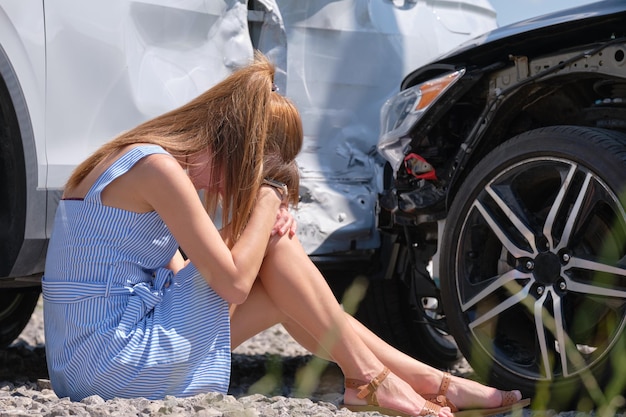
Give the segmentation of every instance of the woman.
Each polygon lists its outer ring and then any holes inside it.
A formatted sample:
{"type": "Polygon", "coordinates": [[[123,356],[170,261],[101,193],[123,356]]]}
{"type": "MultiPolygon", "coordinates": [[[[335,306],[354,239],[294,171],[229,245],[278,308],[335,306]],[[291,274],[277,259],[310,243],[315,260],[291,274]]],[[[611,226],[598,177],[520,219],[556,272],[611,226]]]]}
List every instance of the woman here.
{"type": "Polygon", "coordinates": [[[302,126],[296,108],[273,88],[274,67],[259,53],[252,62],[186,105],[140,125],[104,145],[77,168],[69,180],[57,212],[47,258],[43,287],[47,356],[51,382],[58,395],[78,400],[87,396],[162,398],[166,395],[186,396],[209,391],[228,391],[231,349],[268,327],[280,322],[306,348],[336,362],[346,375],[345,406],[354,410],[374,410],[393,415],[425,415],[452,416],[451,410],[485,408],[494,414],[522,399],[519,391],[504,392],[443,373],[394,350],[342,310],[326,283],[295,237],[295,223],[286,208],[297,201],[298,176],[294,160],[302,145],[302,126]],[[220,202],[222,230],[218,230],[207,213],[214,213],[220,202]],[[204,207],[198,197],[199,191],[204,194],[204,207]],[[333,342],[323,344],[332,333],[333,342]]]}

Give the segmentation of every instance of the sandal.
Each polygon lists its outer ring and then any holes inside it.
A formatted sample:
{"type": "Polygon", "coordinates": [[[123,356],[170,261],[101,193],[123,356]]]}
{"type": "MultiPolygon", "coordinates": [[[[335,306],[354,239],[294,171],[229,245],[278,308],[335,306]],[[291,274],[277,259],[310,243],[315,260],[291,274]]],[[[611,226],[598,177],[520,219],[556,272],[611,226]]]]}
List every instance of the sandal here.
{"type": "Polygon", "coordinates": [[[530,399],[517,400],[516,395],[511,391],[500,391],[502,398],[501,404],[499,407],[480,409],[472,409],[459,411],[458,407],[449,400],[446,396],[451,380],[451,376],[449,372],[444,372],[442,381],[439,390],[437,394],[428,394],[422,396],[427,400],[441,407],[449,407],[456,417],[486,417],[502,413],[506,413],[526,407],[530,404],[530,399]]]}
{"type": "MultiPolygon", "coordinates": [[[[381,373],[369,382],[366,382],[354,379],[345,379],[345,388],[356,389],[360,390],[356,396],[367,401],[367,405],[357,405],[341,404],[339,408],[345,408],[354,412],[377,412],[381,414],[392,416],[411,417],[411,415],[401,411],[394,409],[380,406],[377,399],[376,390],[388,375],[390,371],[386,366],[381,373]]],[[[437,415],[442,407],[427,400],[419,415],[420,416],[437,415]]]]}

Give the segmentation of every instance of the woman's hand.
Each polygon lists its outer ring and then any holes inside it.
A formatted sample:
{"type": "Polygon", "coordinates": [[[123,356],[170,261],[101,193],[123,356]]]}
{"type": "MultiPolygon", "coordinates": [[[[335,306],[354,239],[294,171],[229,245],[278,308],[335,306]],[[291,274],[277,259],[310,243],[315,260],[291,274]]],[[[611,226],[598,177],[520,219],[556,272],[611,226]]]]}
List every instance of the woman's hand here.
{"type": "Polygon", "coordinates": [[[281,204],[277,214],[275,223],[271,233],[272,236],[276,235],[283,236],[287,233],[290,238],[294,236],[296,232],[297,224],[293,215],[289,212],[287,204],[281,204]]]}

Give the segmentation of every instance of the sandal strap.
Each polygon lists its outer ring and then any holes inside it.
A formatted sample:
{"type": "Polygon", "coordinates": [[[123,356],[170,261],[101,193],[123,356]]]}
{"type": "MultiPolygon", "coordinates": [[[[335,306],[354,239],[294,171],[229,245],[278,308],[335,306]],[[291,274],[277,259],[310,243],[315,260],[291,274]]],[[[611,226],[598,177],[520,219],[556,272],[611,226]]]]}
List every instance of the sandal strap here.
{"type": "Polygon", "coordinates": [[[513,391],[499,391],[501,392],[502,400],[501,406],[509,406],[514,404],[518,402],[519,401],[517,397],[513,391]]]}
{"type": "Polygon", "coordinates": [[[441,395],[445,396],[448,390],[451,380],[451,374],[448,372],[443,372],[443,375],[441,383],[439,388],[438,395],[441,395]]]}
{"type": "Polygon", "coordinates": [[[431,415],[438,416],[440,411],[442,407],[435,404],[427,400],[425,404],[420,412],[419,416],[427,416],[431,415]]]}
{"type": "Polygon", "coordinates": [[[446,395],[450,385],[451,381],[451,374],[448,372],[444,372],[440,386],[437,394],[428,394],[422,395],[425,399],[432,402],[437,405],[441,407],[449,407],[453,413],[457,412],[459,408],[448,399],[446,395]]]}
{"type": "Polygon", "coordinates": [[[387,367],[384,367],[383,371],[378,375],[368,382],[361,381],[356,379],[345,379],[345,387],[352,389],[358,389],[357,397],[361,399],[366,399],[368,404],[377,406],[379,405],[375,393],[377,389],[384,380],[388,375],[390,371],[387,367]]]}

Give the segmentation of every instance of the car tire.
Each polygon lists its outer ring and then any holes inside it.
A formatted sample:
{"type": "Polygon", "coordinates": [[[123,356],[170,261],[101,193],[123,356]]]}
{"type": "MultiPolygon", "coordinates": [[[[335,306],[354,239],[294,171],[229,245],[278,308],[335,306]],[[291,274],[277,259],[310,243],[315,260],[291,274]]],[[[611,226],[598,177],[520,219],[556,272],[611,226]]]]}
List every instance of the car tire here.
{"type": "Polygon", "coordinates": [[[423,315],[424,311],[411,304],[409,294],[409,290],[403,282],[397,279],[379,279],[370,281],[366,294],[357,311],[355,317],[385,341],[399,350],[417,359],[438,368],[448,369],[462,358],[460,352],[451,336],[429,324],[423,315]]]}
{"type": "Polygon", "coordinates": [[[625,350],[623,329],[626,322],[626,189],[626,135],[608,130],[570,126],[555,126],[526,132],[500,145],[481,160],[459,187],[450,207],[441,244],[441,281],[442,299],[450,330],[473,369],[484,380],[503,389],[520,389],[533,399],[535,409],[590,409],[624,392],[624,379],[611,379],[613,365],[622,367],[625,350]]]}
{"type": "Polygon", "coordinates": [[[0,295],[0,348],[6,348],[19,336],[28,323],[37,304],[40,294],[40,290],[37,286],[30,288],[3,289],[0,295]]]}

